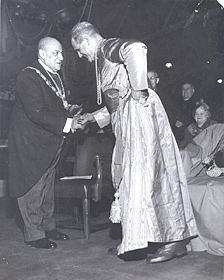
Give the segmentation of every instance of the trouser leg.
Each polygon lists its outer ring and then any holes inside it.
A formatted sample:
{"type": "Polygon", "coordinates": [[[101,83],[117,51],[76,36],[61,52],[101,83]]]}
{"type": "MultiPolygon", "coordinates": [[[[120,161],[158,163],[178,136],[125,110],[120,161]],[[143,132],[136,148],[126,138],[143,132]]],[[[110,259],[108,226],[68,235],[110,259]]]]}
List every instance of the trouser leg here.
{"type": "Polygon", "coordinates": [[[55,220],[53,217],[55,205],[54,194],[54,188],[55,180],[56,166],[60,160],[60,156],[62,149],[64,141],[64,139],[61,143],[61,144],[49,169],[45,179],[44,198],[42,205],[43,219],[43,228],[45,231],[49,231],[55,228],[56,227],[55,220]]]}
{"type": "Polygon", "coordinates": [[[42,205],[43,219],[43,230],[48,231],[54,229],[56,226],[55,221],[53,217],[55,205],[54,197],[54,193],[55,173],[55,168],[50,168],[46,180],[46,184],[44,189],[44,193],[45,193],[42,205]]]}
{"type": "Polygon", "coordinates": [[[25,241],[33,241],[38,239],[45,238],[45,230],[51,230],[55,228],[55,221],[53,217],[54,209],[54,185],[55,167],[48,169],[35,186],[24,195],[18,198],[17,199],[18,203],[24,222],[24,237],[25,241]]]}
{"type": "Polygon", "coordinates": [[[45,193],[44,192],[45,182],[46,172],[37,183],[24,195],[18,198],[17,199],[18,203],[24,222],[24,240],[28,242],[29,241],[34,241],[38,239],[45,238],[45,234],[42,227],[43,218],[42,205],[44,198],[45,193]]]}
{"type": "Polygon", "coordinates": [[[45,230],[51,230],[55,228],[55,221],[53,217],[54,209],[54,191],[55,171],[55,167],[59,160],[63,142],[63,140],[50,166],[37,183],[24,195],[18,198],[17,199],[18,203],[24,222],[24,239],[26,242],[33,241],[40,239],[45,238],[45,230]]]}

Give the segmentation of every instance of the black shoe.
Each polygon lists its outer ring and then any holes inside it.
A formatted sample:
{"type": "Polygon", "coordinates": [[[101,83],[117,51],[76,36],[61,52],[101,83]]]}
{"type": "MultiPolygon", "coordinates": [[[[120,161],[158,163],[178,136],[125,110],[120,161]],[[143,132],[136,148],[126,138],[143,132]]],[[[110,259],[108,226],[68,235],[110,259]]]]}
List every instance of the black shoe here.
{"type": "Polygon", "coordinates": [[[150,256],[148,256],[146,262],[149,264],[165,262],[170,260],[174,258],[179,258],[184,256],[187,255],[186,241],[180,241],[179,242],[175,242],[167,244],[158,250],[154,255],[150,256]]]}
{"type": "Polygon", "coordinates": [[[120,259],[126,262],[131,261],[138,261],[143,260],[147,258],[147,248],[141,248],[143,249],[138,249],[126,252],[125,253],[118,256],[120,259]]]}
{"type": "Polygon", "coordinates": [[[45,232],[46,236],[48,239],[57,240],[68,240],[69,238],[69,236],[58,231],[57,229],[52,229],[54,230],[46,231],[45,232]]]}
{"type": "Polygon", "coordinates": [[[158,249],[162,247],[167,243],[155,242],[149,242],[148,245],[147,254],[155,254],[158,250],[158,249]]]}
{"type": "Polygon", "coordinates": [[[53,249],[57,248],[57,244],[56,243],[51,241],[46,238],[41,238],[43,239],[39,239],[34,241],[25,242],[27,246],[32,247],[43,249],[53,249]]]}

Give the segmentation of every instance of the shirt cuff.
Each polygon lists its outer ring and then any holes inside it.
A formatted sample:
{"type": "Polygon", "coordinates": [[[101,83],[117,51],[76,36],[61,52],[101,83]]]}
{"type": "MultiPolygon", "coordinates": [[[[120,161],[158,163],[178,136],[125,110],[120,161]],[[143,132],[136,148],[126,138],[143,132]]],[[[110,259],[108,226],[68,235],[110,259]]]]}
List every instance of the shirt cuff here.
{"type": "Polygon", "coordinates": [[[71,118],[67,118],[65,126],[64,125],[63,133],[69,133],[71,128],[73,119],[71,118]]]}
{"type": "Polygon", "coordinates": [[[106,107],[104,107],[99,110],[92,113],[96,121],[100,128],[102,128],[106,126],[110,123],[110,115],[106,107]]]}

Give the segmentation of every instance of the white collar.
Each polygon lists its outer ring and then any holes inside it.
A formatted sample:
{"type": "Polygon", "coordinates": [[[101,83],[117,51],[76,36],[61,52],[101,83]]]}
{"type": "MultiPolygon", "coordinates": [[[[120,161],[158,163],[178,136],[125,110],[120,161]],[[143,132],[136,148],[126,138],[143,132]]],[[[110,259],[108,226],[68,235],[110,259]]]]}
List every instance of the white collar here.
{"type": "Polygon", "coordinates": [[[57,72],[51,71],[53,70],[46,65],[45,64],[44,62],[39,59],[38,60],[38,61],[43,67],[47,72],[49,72],[53,74],[59,74],[57,72]]]}

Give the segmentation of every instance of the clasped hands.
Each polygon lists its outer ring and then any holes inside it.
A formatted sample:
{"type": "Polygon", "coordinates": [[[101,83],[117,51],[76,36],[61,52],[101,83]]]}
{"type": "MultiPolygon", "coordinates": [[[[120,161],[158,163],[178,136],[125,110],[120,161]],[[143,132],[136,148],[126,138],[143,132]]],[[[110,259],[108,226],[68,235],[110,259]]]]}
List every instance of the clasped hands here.
{"type": "Polygon", "coordinates": [[[78,129],[79,129],[83,130],[89,122],[94,122],[94,119],[93,114],[89,113],[86,113],[82,115],[78,114],[74,116],[73,117],[71,128],[72,133],[73,133],[78,129]]]}

